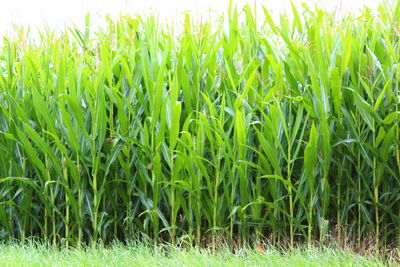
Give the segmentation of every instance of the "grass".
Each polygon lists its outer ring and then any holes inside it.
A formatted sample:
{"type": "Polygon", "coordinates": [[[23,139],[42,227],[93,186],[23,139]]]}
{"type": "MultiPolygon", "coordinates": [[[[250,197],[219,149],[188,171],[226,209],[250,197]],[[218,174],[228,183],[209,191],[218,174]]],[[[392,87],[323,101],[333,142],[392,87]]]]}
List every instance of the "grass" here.
{"type": "Polygon", "coordinates": [[[181,249],[175,246],[165,246],[154,249],[150,247],[136,244],[127,246],[115,245],[109,248],[65,249],[58,250],[50,247],[29,245],[22,246],[18,245],[4,245],[0,246],[0,265],[3,266],[386,266],[380,261],[372,257],[366,258],[346,251],[336,250],[326,248],[314,249],[294,249],[284,252],[272,249],[267,249],[263,252],[256,251],[249,249],[242,249],[238,250],[233,253],[226,248],[221,248],[217,252],[209,250],[192,248],[188,249],[181,249]]]}
{"type": "Polygon", "coordinates": [[[288,240],[293,247],[296,242],[323,242],[333,235],[341,242],[360,242],[373,235],[376,250],[400,244],[400,156],[399,31],[400,3],[382,5],[376,10],[365,9],[359,16],[349,15],[339,18],[332,13],[317,9],[292,7],[293,21],[284,16],[278,21],[273,21],[267,8],[260,9],[265,19],[258,25],[253,7],[236,8],[232,6],[217,19],[195,24],[187,13],[182,30],[175,30],[172,24],[161,25],[156,16],[124,16],[114,21],[108,18],[107,27],[94,31],[87,16],[85,29],[69,28],[64,31],[43,30],[39,38],[33,39],[25,28],[17,30],[14,38],[4,38],[0,50],[0,240],[24,240],[28,237],[38,238],[44,242],[67,247],[110,242],[143,236],[157,244],[164,241],[175,244],[183,236],[198,246],[209,240],[215,245],[220,235],[231,241],[238,240],[244,244],[261,242],[270,236],[272,246],[288,240]]]}

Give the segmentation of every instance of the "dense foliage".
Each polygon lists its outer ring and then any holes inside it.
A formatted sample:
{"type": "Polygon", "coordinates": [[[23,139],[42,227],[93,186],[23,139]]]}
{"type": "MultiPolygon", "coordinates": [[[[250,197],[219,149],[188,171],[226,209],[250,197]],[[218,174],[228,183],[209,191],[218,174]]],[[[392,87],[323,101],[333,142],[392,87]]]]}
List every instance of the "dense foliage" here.
{"type": "Polygon", "coordinates": [[[256,10],[264,23],[256,23],[255,12],[248,6],[240,10],[232,8],[215,21],[192,23],[188,14],[181,30],[173,30],[172,23],[162,26],[155,17],[122,17],[117,21],[107,20],[107,28],[93,32],[88,23],[84,32],[72,27],[64,33],[46,30],[36,39],[20,28],[17,38],[4,38],[0,52],[0,236],[4,239],[34,236],[56,243],[78,244],[85,242],[124,240],[141,235],[157,240],[175,241],[180,237],[187,237],[195,243],[202,243],[202,236],[218,236],[245,241],[258,240],[268,235],[275,242],[286,238],[291,241],[324,239],[330,232],[343,239],[352,236],[360,240],[372,234],[381,245],[400,236],[400,209],[399,90],[400,68],[398,7],[383,6],[376,12],[367,9],[360,15],[335,18],[335,14],[318,10],[293,10],[292,20],[282,15],[278,24],[265,9],[256,10]]]}

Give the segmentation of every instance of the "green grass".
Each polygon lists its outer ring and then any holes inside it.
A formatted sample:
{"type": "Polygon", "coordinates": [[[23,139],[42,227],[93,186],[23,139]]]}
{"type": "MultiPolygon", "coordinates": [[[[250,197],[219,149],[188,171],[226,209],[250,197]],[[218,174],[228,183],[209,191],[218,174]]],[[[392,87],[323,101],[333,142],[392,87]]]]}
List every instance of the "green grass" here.
{"type": "Polygon", "coordinates": [[[64,31],[43,30],[39,38],[33,39],[25,28],[19,29],[13,38],[4,38],[0,46],[0,240],[24,240],[30,236],[55,245],[76,246],[142,237],[155,243],[164,241],[174,243],[183,236],[193,244],[216,243],[219,236],[231,242],[256,243],[271,238],[271,244],[324,241],[333,236],[343,243],[348,241],[360,243],[373,236],[376,249],[400,244],[400,101],[399,84],[400,80],[399,3],[381,5],[378,10],[365,10],[358,16],[348,15],[338,18],[332,13],[316,9],[292,9],[293,21],[284,16],[274,22],[267,9],[259,9],[264,19],[257,25],[253,7],[236,8],[229,5],[227,13],[213,20],[194,23],[188,13],[182,29],[174,29],[173,23],[161,24],[156,17],[124,16],[114,21],[108,18],[106,28],[96,30],[92,27],[88,15],[85,29],[69,28],[64,31]]]}
{"type": "Polygon", "coordinates": [[[9,246],[2,245],[0,248],[0,265],[3,266],[297,266],[385,266],[382,262],[371,257],[369,259],[344,251],[325,248],[315,249],[294,249],[284,253],[272,249],[268,249],[263,253],[249,249],[242,249],[238,250],[233,253],[225,248],[214,251],[193,248],[189,249],[180,249],[176,247],[166,246],[161,249],[141,245],[127,246],[116,245],[109,248],[101,248],[75,249],[67,250],[63,249],[59,250],[42,246],[34,246],[30,245],[24,246],[13,245],[9,246]]]}

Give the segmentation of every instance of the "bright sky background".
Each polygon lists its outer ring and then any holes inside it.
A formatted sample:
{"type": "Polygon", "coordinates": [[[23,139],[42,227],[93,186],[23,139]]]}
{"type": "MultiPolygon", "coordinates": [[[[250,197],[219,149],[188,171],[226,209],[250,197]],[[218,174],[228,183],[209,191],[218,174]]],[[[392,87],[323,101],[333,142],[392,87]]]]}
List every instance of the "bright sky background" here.
{"type": "MultiPolygon", "coordinates": [[[[172,18],[179,20],[183,17],[182,12],[189,11],[194,15],[204,15],[208,16],[208,10],[225,11],[229,0],[1,0],[0,17],[0,35],[10,31],[13,24],[24,25],[30,25],[34,28],[43,24],[44,22],[52,27],[62,27],[67,23],[73,22],[79,25],[83,24],[85,13],[90,12],[92,16],[101,15],[108,13],[116,17],[120,13],[146,13],[151,11],[159,13],[161,17],[172,18]]],[[[303,2],[316,3],[321,7],[341,12],[348,10],[355,12],[365,5],[375,9],[380,0],[293,0],[297,5],[303,2]]],[[[253,3],[262,4],[269,8],[275,14],[286,10],[290,10],[290,0],[233,0],[233,2],[241,6],[247,3],[253,3]]]]}

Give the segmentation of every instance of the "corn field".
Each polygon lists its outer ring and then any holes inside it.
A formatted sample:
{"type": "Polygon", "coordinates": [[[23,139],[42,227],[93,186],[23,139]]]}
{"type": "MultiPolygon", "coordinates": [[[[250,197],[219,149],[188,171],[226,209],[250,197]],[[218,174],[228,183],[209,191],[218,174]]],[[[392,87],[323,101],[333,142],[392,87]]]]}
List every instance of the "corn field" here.
{"type": "Polygon", "coordinates": [[[348,15],[339,18],[333,13],[315,9],[293,7],[291,19],[283,15],[279,20],[273,19],[267,8],[258,9],[248,6],[240,9],[230,6],[225,14],[214,20],[195,22],[187,13],[181,29],[172,23],[161,23],[157,16],[121,16],[117,21],[107,17],[107,27],[95,31],[88,15],[83,31],[73,26],[61,31],[44,29],[36,39],[24,28],[15,29],[15,37],[4,37],[0,47],[0,240],[24,240],[31,237],[57,244],[75,245],[145,237],[156,242],[165,241],[175,243],[184,237],[199,245],[207,237],[248,242],[268,238],[277,243],[284,239],[291,242],[323,240],[332,234],[343,239],[352,237],[359,241],[372,235],[379,246],[400,241],[400,95],[399,91],[400,73],[400,5],[383,5],[376,11],[365,9],[360,16],[348,15]]]}

